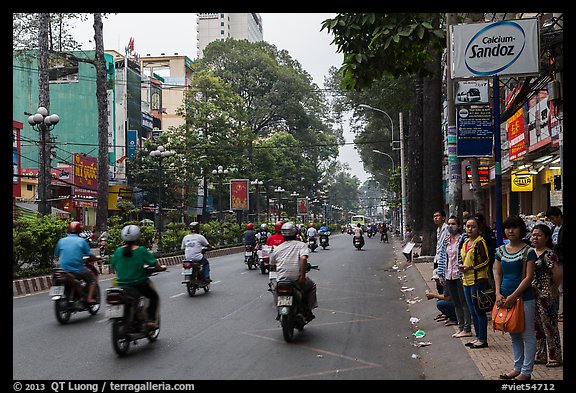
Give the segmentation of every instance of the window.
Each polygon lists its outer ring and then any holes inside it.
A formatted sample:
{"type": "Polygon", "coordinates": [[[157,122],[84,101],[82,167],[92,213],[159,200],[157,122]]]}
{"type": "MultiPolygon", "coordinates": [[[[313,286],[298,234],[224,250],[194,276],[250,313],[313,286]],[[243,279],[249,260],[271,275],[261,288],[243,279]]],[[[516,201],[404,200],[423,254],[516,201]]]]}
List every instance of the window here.
{"type": "Polygon", "coordinates": [[[224,30],[221,30],[221,35],[224,35],[224,30]]]}
{"type": "Polygon", "coordinates": [[[29,184],[27,184],[26,187],[27,191],[33,191],[33,185],[29,184]]]}

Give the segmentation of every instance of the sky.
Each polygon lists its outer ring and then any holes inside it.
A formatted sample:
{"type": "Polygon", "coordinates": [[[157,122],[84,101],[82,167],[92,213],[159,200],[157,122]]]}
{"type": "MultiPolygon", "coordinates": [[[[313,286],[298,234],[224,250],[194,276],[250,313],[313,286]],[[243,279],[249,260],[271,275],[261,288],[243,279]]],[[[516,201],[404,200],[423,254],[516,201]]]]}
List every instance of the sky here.
{"type": "MultiPolygon", "coordinates": [[[[169,55],[176,53],[187,56],[194,61],[196,57],[196,13],[120,13],[110,15],[103,20],[104,44],[106,50],[115,50],[123,54],[130,37],[134,37],[134,50],[142,57],[147,55],[158,56],[162,53],[169,55]]],[[[326,30],[320,31],[322,20],[334,17],[336,13],[261,13],[264,40],[280,49],[284,49],[301,64],[303,69],[311,75],[315,83],[322,89],[324,82],[324,77],[332,66],[339,68],[342,62],[343,55],[336,53],[336,47],[330,44],[333,37],[326,30]]],[[[349,164],[351,173],[364,182],[369,176],[364,170],[358,154],[352,144],[347,144],[340,148],[339,161],[349,164]]],[[[77,40],[83,44],[83,49],[94,49],[93,38],[92,18],[75,26],[74,33],[77,40]]],[[[354,137],[346,121],[343,125],[345,142],[352,143],[354,137]]]]}

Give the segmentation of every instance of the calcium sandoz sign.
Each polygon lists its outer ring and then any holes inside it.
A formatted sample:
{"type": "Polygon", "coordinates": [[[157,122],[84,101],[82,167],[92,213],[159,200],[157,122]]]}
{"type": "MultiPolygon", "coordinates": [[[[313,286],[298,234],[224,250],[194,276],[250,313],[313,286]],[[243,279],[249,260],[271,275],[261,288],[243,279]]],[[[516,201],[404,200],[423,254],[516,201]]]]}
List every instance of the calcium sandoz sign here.
{"type": "Polygon", "coordinates": [[[539,46],[538,23],[537,19],[521,19],[519,20],[507,20],[485,24],[465,24],[453,26],[452,64],[453,70],[453,78],[483,77],[495,75],[537,74],[539,70],[539,46]]]}

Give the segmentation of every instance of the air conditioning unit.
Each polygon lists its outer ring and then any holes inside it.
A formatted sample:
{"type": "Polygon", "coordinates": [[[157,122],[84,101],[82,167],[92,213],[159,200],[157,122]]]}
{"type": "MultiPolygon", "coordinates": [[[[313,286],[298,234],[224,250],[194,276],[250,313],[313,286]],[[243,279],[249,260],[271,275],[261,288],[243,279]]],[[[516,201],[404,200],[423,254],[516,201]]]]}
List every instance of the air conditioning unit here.
{"type": "Polygon", "coordinates": [[[550,100],[556,100],[561,99],[561,86],[559,81],[557,80],[553,80],[547,84],[548,98],[550,100]]]}

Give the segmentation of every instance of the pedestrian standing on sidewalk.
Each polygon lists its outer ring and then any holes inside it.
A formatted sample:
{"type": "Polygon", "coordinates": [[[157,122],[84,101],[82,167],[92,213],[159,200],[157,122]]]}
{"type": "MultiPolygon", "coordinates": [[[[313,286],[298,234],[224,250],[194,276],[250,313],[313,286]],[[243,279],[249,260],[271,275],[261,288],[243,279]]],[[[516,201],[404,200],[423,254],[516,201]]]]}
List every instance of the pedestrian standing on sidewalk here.
{"type": "MultiPolygon", "coordinates": [[[[404,234],[404,238],[401,244],[403,248],[409,243],[413,243],[413,234],[410,225],[406,225],[405,231],[404,234]]],[[[411,248],[409,252],[403,252],[403,254],[406,258],[406,263],[411,263],[412,257],[412,250],[411,248]]]]}
{"type": "Polygon", "coordinates": [[[562,266],[558,262],[557,256],[552,249],[551,229],[545,224],[538,224],[532,229],[531,241],[536,253],[537,259],[535,265],[534,279],[532,283],[532,287],[536,301],[536,322],[535,326],[537,343],[536,350],[535,364],[544,364],[548,367],[557,367],[562,365],[562,356],[561,341],[558,326],[558,307],[559,299],[558,286],[562,280],[563,272],[562,266]]]}
{"type": "Polygon", "coordinates": [[[462,283],[462,273],[458,270],[458,266],[462,264],[461,254],[459,251],[467,237],[467,235],[461,233],[461,223],[457,216],[451,215],[448,220],[448,230],[449,234],[442,245],[439,256],[437,273],[439,278],[440,285],[444,286],[451,295],[452,303],[453,301],[459,331],[453,334],[452,337],[459,338],[472,336],[471,330],[472,328],[471,316],[467,306],[462,283]]]}
{"type": "Polygon", "coordinates": [[[459,270],[462,274],[463,289],[467,305],[472,318],[476,339],[465,344],[467,346],[473,349],[488,347],[487,336],[487,316],[485,312],[480,312],[475,306],[471,295],[476,292],[476,287],[483,290],[489,286],[488,280],[489,276],[488,269],[489,260],[487,244],[480,233],[480,225],[479,220],[475,217],[470,217],[466,223],[466,233],[468,237],[463,243],[460,250],[462,262],[459,266],[459,270]]]}
{"type": "MultiPolygon", "coordinates": [[[[438,262],[440,251],[446,239],[449,235],[448,230],[448,226],[445,221],[446,221],[446,213],[442,210],[435,210],[433,214],[433,218],[434,222],[437,227],[436,240],[436,252],[435,252],[433,268],[436,269],[438,268],[438,262]]],[[[443,293],[443,286],[437,284],[438,293],[443,293]]]]}
{"type": "MultiPolygon", "coordinates": [[[[562,267],[564,263],[563,240],[563,215],[561,209],[554,206],[549,208],[546,212],[546,218],[553,223],[552,232],[552,241],[554,246],[553,249],[557,256],[559,263],[562,267]]],[[[559,304],[558,321],[561,322],[563,321],[563,284],[561,281],[559,288],[559,304]]]]}
{"type": "Polygon", "coordinates": [[[535,250],[523,241],[527,231],[525,222],[518,216],[510,216],[503,223],[503,229],[510,243],[497,247],[494,265],[494,274],[496,297],[496,304],[500,307],[509,308],[513,306],[518,299],[522,298],[524,311],[525,327],[523,333],[511,333],[514,366],[513,371],[500,375],[500,379],[530,380],[534,364],[536,351],[535,317],[536,309],[532,286],[532,282],[534,278],[535,262],[537,258],[535,250]]]}

